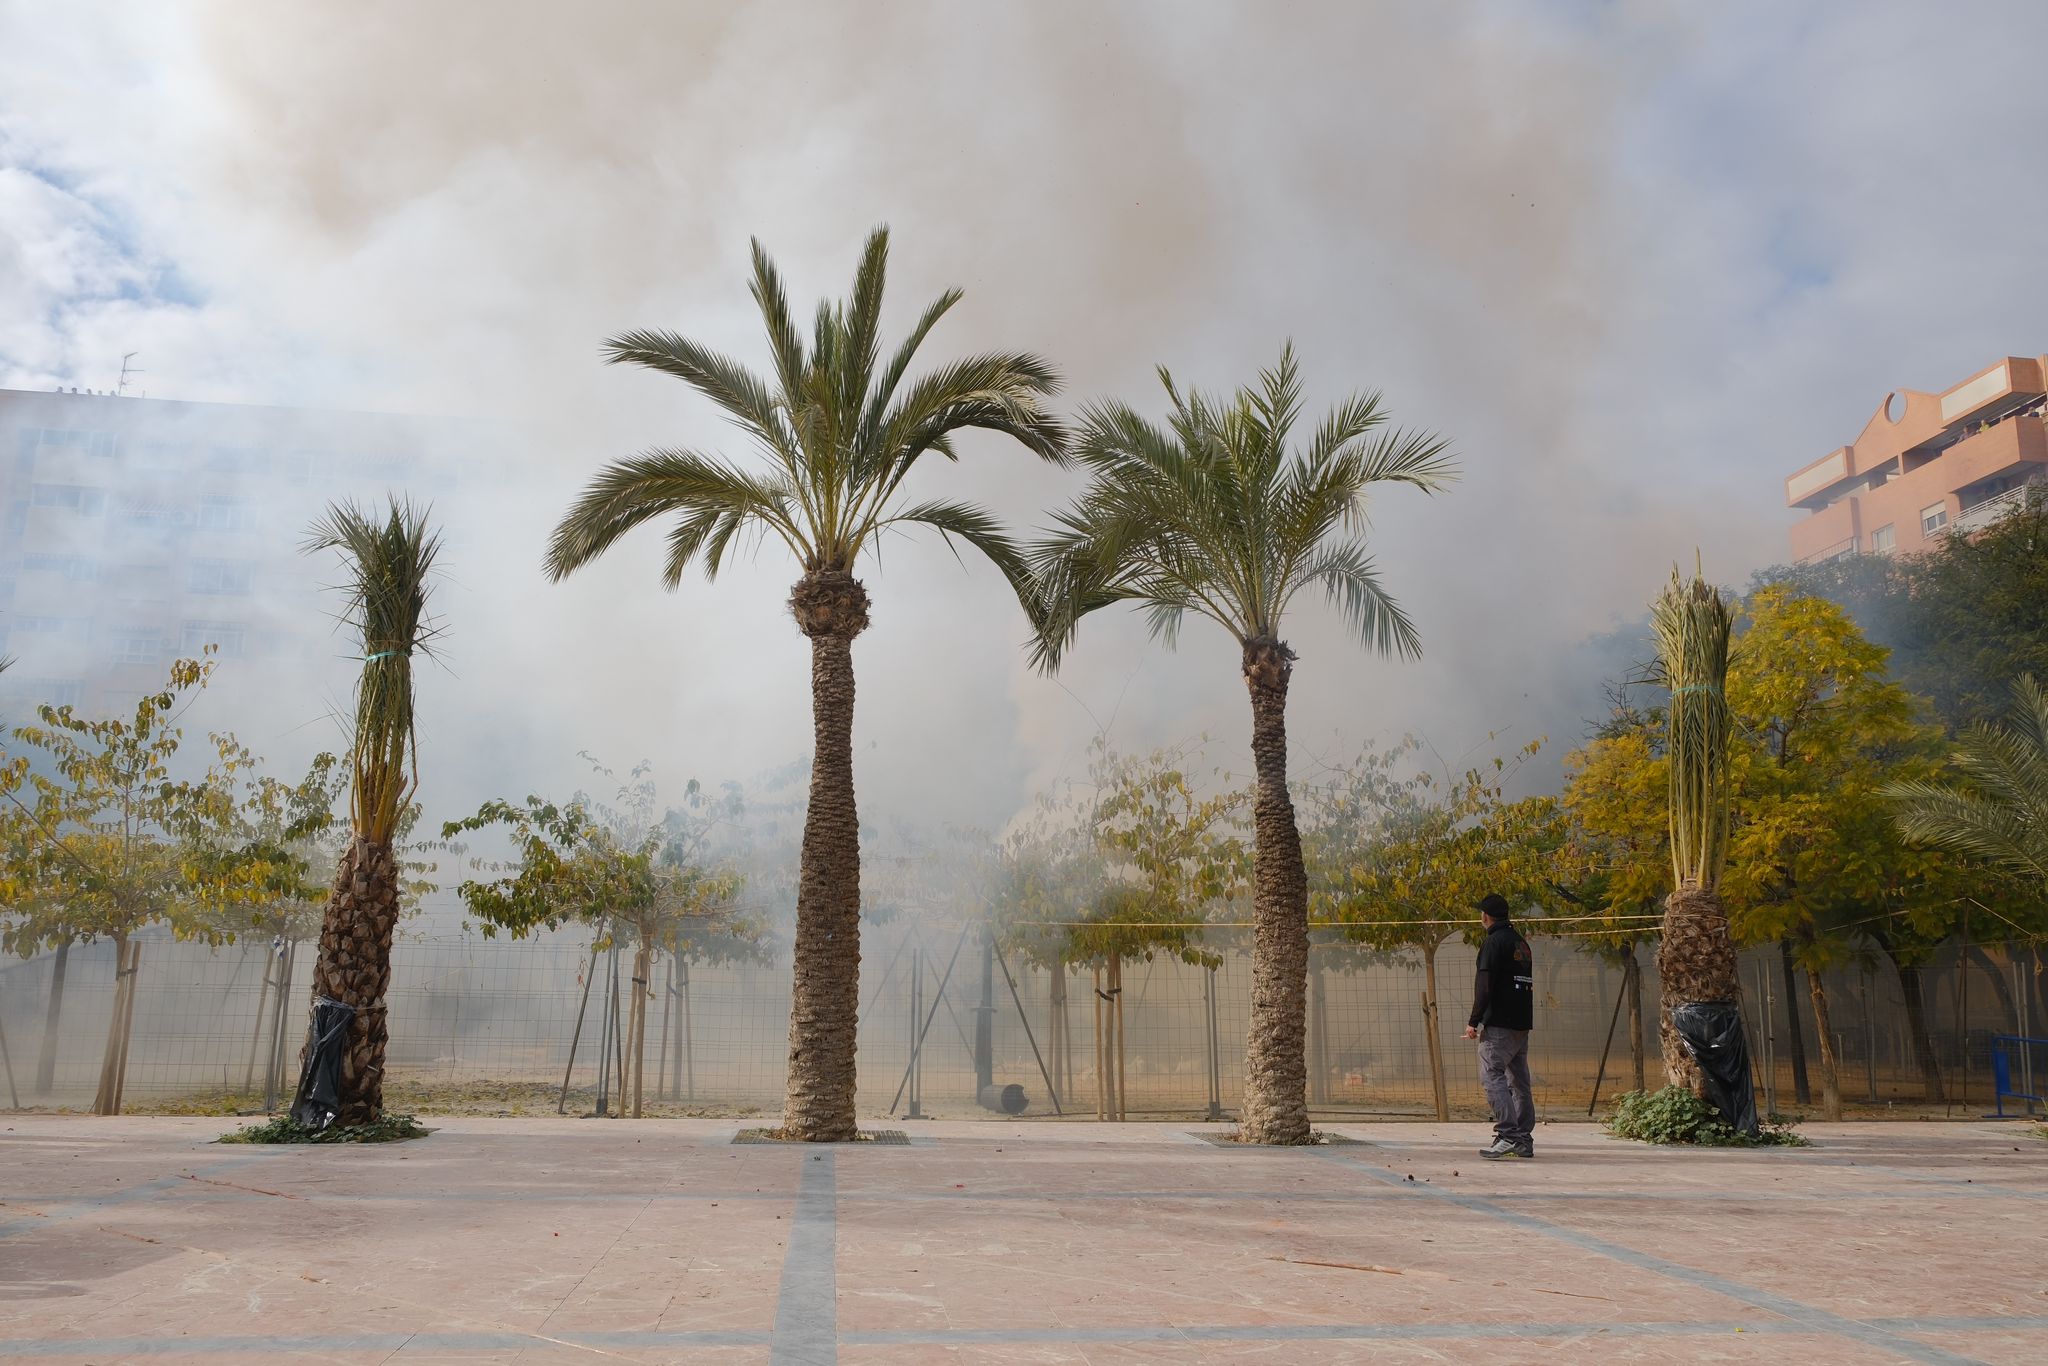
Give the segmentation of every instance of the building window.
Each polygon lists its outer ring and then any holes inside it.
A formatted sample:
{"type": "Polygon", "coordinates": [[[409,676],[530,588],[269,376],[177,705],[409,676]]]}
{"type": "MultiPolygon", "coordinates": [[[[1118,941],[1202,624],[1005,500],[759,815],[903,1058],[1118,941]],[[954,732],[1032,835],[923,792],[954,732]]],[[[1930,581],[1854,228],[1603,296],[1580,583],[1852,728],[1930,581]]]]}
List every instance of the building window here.
{"type": "Polygon", "coordinates": [[[150,664],[157,660],[160,647],[159,639],[154,632],[142,630],[115,631],[112,641],[114,662],[121,664],[150,664]]]}
{"type": "Polygon", "coordinates": [[[1946,526],[1948,522],[1948,515],[1945,503],[1938,503],[1923,509],[1920,514],[1922,535],[1931,536],[1946,526]]]}
{"type": "Polygon", "coordinates": [[[1871,549],[1873,553],[1884,554],[1890,553],[1895,547],[1896,541],[1895,528],[1892,524],[1875,529],[1871,537],[1871,549]]]}
{"type": "Polygon", "coordinates": [[[202,529],[216,531],[240,531],[248,529],[254,521],[248,506],[236,498],[225,496],[207,496],[202,498],[199,513],[199,524],[202,529]]]}
{"type": "Polygon", "coordinates": [[[251,588],[251,568],[247,563],[223,561],[197,561],[190,566],[189,591],[202,595],[247,595],[251,588]]]}
{"type": "Polygon", "coordinates": [[[246,644],[246,629],[239,623],[194,621],[185,623],[181,653],[189,657],[197,657],[209,645],[216,647],[218,654],[225,658],[238,658],[244,656],[246,644]]]}
{"type": "Polygon", "coordinates": [[[32,487],[31,502],[37,507],[66,509],[84,516],[98,516],[105,510],[105,492],[99,489],[75,485],[37,484],[32,487]]]}
{"type": "Polygon", "coordinates": [[[22,573],[50,573],[61,574],[67,579],[73,581],[95,581],[98,577],[98,562],[83,557],[47,554],[27,554],[22,559],[22,573]]]}

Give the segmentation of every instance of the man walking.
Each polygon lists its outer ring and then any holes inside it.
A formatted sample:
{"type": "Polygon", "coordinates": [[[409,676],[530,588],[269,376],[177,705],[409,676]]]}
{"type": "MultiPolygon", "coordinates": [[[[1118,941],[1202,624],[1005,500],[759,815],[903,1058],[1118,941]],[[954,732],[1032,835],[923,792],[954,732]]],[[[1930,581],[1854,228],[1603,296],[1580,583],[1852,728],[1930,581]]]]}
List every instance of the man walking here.
{"type": "Polygon", "coordinates": [[[1474,1002],[1463,1037],[1479,1040],[1479,1060],[1485,1093],[1495,1120],[1495,1140],[1481,1154],[1488,1160],[1533,1158],[1533,1128],[1535,1116],[1527,1058],[1528,1037],[1533,1024],[1533,960],[1528,942],[1513,928],[1509,903],[1498,894],[1488,894],[1478,905],[1486,935],[1478,955],[1474,1002]]]}

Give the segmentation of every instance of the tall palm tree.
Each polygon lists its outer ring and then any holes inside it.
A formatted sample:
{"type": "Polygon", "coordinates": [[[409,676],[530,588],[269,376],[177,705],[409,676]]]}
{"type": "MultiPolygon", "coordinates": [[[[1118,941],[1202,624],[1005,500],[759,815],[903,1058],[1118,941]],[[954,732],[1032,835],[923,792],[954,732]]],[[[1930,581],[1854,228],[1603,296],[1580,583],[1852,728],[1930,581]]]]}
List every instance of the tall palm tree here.
{"type": "Polygon", "coordinates": [[[2048,885],[2048,693],[2031,675],[2022,675],[2011,684],[2012,698],[2008,725],[1974,724],[1955,741],[1954,758],[1968,786],[1910,780],[1891,784],[1884,793],[1893,801],[1900,833],[1910,841],[1952,851],[2048,885]]]}
{"type": "Polygon", "coordinates": [[[1736,605],[1696,573],[1688,582],[1674,569],[1671,581],[1652,608],[1652,627],[1664,681],[1671,693],[1666,729],[1669,764],[1669,828],[1674,890],[1667,897],[1657,958],[1663,1006],[1659,1029],[1668,1081],[1709,1100],[1707,1079],[1674,1025],[1672,1010],[1682,1005],[1739,1002],[1736,953],[1719,885],[1728,852],[1732,787],[1728,756],[1732,722],[1725,691],[1736,605]]]}
{"type": "Polygon", "coordinates": [[[346,576],[347,603],[342,619],[362,650],[349,750],[350,838],[341,852],[323,916],[313,987],[315,994],[354,1008],[340,1073],[337,1126],[372,1122],[380,1116],[389,1020],[384,1003],[391,973],[390,952],[400,910],[401,877],[395,846],[418,780],[412,661],[426,652],[437,632],[425,612],[440,541],[423,510],[393,498],[382,518],[352,504],[332,504],[309,531],[305,552],[337,551],[346,576]]]}
{"type": "Polygon", "coordinates": [[[1114,602],[1143,604],[1154,636],[1171,646],[1188,611],[1214,620],[1238,641],[1251,702],[1255,769],[1254,976],[1241,1123],[1246,1142],[1309,1142],[1304,1051],[1308,891],[1300,839],[1287,786],[1285,706],[1295,653],[1282,638],[1283,615],[1303,589],[1321,588],[1364,643],[1382,653],[1416,656],[1420,638],[1408,617],[1382,587],[1365,543],[1365,499],[1372,484],[1399,481],[1431,493],[1455,477],[1444,440],[1429,433],[1387,430],[1378,394],[1355,395],[1329,412],[1304,449],[1289,445],[1302,400],[1299,367],[1290,343],[1275,366],[1229,400],[1180,390],[1163,367],[1159,372],[1173,410],[1164,428],[1114,400],[1087,408],[1075,455],[1091,474],[1090,485],[1031,553],[1042,594],[1036,660],[1055,670],[1083,615],[1114,602]]]}
{"type": "Polygon", "coordinates": [[[819,305],[808,344],[793,319],[780,274],[757,240],[753,245],[752,295],[765,323],[774,372],[764,379],[702,344],[665,331],[632,331],[606,342],[607,359],[675,375],[712,401],[749,437],[757,455],[750,468],[720,455],[660,448],[605,467],[554,531],[545,568],[556,581],[591,561],[640,523],[672,514],[664,583],[672,590],[694,560],[713,578],[742,531],[781,542],[802,569],[788,605],[812,648],[814,759],[801,859],[784,1129],[789,1138],[840,1142],[855,1136],[855,1038],[858,1003],[860,865],[850,738],[856,692],[850,645],[870,621],[868,593],[853,574],[860,557],[891,529],[919,524],[968,543],[992,560],[1024,601],[1028,596],[1024,558],[989,512],[950,500],[904,503],[901,486],[921,458],[932,451],[955,460],[954,434],[973,427],[1006,434],[1046,460],[1065,461],[1065,429],[1040,404],[1059,384],[1048,363],[1027,353],[992,353],[951,362],[907,383],[906,374],[931,329],[963,296],[949,289],[927,307],[905,340],[884,363],[877,345],[889,238],[882,227],[868,237],[847,300],[819,305]]]}

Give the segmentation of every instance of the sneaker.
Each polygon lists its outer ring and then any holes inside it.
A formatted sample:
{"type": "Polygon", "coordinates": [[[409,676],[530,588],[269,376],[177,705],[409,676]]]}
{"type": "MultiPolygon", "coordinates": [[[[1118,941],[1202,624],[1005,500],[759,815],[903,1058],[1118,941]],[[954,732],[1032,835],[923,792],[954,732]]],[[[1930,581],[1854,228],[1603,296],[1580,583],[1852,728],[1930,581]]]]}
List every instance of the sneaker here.
{"type": "Polygon", "coordinates": [[[1518,1147],[1516,1151],[1516,1157],[1526,1160],[1533,1160],[1534,1156],[1533,1142],[1518,1147]]]}
{"type": "Polygon", "coordinates": [[[1497,1138],[1494,1142],[1480,1151],[1480,1155],[1487,1160],[1498,1160],[1504,1158],[1521,1156],[1520,1151],[1513,1142],[1505,1138],[1497,1138]]]}

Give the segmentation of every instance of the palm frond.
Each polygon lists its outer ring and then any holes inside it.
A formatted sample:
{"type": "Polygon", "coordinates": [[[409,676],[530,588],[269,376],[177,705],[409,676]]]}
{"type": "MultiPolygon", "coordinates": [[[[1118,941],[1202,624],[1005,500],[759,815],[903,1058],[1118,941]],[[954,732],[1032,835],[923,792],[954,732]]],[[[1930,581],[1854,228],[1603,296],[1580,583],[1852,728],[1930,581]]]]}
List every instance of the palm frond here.
{"type": "MultiPolygon", "coordinates": [[[[808,548],[792,504],[794,499],[786,480],[760,478],[693,451],[662,449],[605,467],[551,534],[544,570],[556,582],[601,555],[635,526],[670,513],[683,513],[686,522],[671,535],[668,577],[671,586],[722,520],[756,521],[777,534],[800,559],[808,557],[808,548]],[[680,562],[675,558],[679,550],[688,552],[680,562]]],[[[717,565],[706,561],[713,575],[717,565]]]]}
{"type": "Polygon", "coordinates": [[[1653,606],[1652,629],[1670,699],[1666,730],[1669,759],[1670,827],[1674,879],[1679,886],[1693,884],[1710,891],[1716,887],[1726,860],[1730,820],[1731,780],[1727,763],[1732,722],[1725,691],[1735,605],[1698,574],[1684,582],[1675,567],[1671,582],[1653,606]]]}
{"type": "Polygon", "coordinates": [[[1976,724],[1957,738],[1953,758],[1965,781],[1961,786],[1922,781],[1895,782],[1886,788],[1902,836],[1912,842],[1944,849],[2048,882],[2048,696],[2033,677],[2023,674],[2012,683],[2012,700],[2006,725],[1976,724]]]}
{"type": "Polygon", "coordinates": [[[1413,659],[1421,656],[1421,639],[1414,623],[1380,583],[1376,564],[1361,542],[1351,541],[1326,547],[1312,556],[1299,572],[1302,583],[1323,585],[1329,600],[1360,640],[1378,653],[1413,659]]]}
{"type": "Polygon", "coordinates": [[[381,518],[351,503],[332,503],[310,529],[303,549],[308,553],[337,550],[346,573],[344,620],[361,641],[363,667],[358,680],[351,739],[351,818],[355,833],[380,842],[392,839],[418,781],[412,667],[414,656],[428,653],[437,631],[425,614],[441,538],[429,525],[427,510],[393,498],[381,518]]]}

